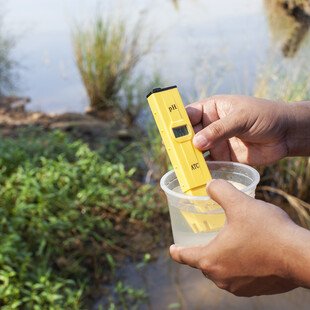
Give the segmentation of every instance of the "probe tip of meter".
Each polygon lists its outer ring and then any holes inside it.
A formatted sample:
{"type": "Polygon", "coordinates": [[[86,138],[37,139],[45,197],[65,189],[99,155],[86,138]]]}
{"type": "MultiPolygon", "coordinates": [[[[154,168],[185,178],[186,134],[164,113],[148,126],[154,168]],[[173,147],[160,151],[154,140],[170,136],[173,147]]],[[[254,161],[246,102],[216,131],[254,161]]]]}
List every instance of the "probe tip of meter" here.
{"type": "Polygon", "coordinates": [[[195,148],[192,142],[194,136],[194,132],[180,95],[176,85],[164,88],[156,88],[147,95],[148,102],[167,151],[182,191],[187,194],[198,196],[207,195],[206,190],[206,183],[211,180],[211,175],[204,158],[202,152],[195,148]]]}

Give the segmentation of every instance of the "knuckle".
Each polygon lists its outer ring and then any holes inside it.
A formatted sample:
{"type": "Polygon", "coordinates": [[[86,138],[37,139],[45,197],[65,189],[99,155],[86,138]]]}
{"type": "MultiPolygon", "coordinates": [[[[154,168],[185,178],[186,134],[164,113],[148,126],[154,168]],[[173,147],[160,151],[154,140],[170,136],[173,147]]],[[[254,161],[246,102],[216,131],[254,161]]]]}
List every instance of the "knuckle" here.
{"type": "Polygon", "coordinates": [[[189,104],[185,106],[186,111],[196,110],[198,108],[200,107],[198,106],[202,105],[202,102],[201,101],[197,102],[194,102],[189,104]]]}
{"type": "Polygon", "coordinates": [[[222,123],[220,122],[216,123],[214,123],[209,126],[208,128],[210,135],[214,137],[223,136],[225,133],[225,129],[222,123]]]}
{"type": "Polygon", "coordinates": [[[210,104],[210,103],[214,104],[218,101],[219,101],[221,96],[219,95],[213,95],[211,96],[206,99],[206,103],[210,104]]]}
{"type": "Polygon", "coordinates": [[[238,134],[241,131],[246,129],[246,121],[247,123],[246,111],[240,110],[242,111],[237,110],[237,111],[233,113],[231,118],[232,122],[231,128],[232,127],[233,129],[234,127],[238,134]]]}
{"type": "Polygon", "coordinates": [[[236,296],[241,297],[249,297],[252,295],[250,294],[246,294],[246,293],[240,284],[240,283],[233,281],[226,281],[227,286],[226,289],[227,291],[236,296]]]}
{"type": "Polygon", "coordinates": [[[221,267],[217,264],[212,262],[208,259],[204,259],[199,262],[199,268],[207,278],[214,279],[218,279],[221,275],[221,267]]]}
{"type": "Polygon", "coordinates": [[[228,291],[230,291],[229,288],[230,290],[230,286],[227,282],[223,281],[216,281],[215,283],[218,288],[228,291]]]}
{"type": "Polygon", "coordinates": [[[227,100],[228,96],[229,97],[228,95],[223,95],[219,94],[217,95],[213,95],[207,98],[207,101],[210,102],[216,103],[227,100]]]}
{"type": "Polygon", "coordinates": [[[209,259],[207,258],[203,258],[205,259],[201,259],[198,263],[198,268],[204,272],[205,273],[209,274],[209,270],[211,265],[209,259]]]}
{"type": "Polygon", "coordinates": [[[184,255],[182,251],[179,251],[177,257],[177,261],[183,264],[185,264],[185,259],[184,255]]]}
{"type": "Polygon", "coordinates": [[[236,289],[229,288],[228,291],[234,295],[238,297],[246,297],[245,294],[240,291],[236,289]]]}

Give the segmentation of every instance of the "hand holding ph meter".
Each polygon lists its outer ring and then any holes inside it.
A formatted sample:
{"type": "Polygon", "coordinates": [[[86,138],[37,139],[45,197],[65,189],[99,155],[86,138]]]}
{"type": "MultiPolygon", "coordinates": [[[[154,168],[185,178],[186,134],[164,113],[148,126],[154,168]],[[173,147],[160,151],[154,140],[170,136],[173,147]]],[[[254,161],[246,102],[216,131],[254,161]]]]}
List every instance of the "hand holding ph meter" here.
{"type": "MultiPolygon", "coordinates": [[[[190,245],[199,244],[215,237],[218,232],[223,226],[225,222],[225,213],[221,207],[207,196],[206,188],[206,184],[212,180],[211,174],[201,151],[194,147],[193,143],[194,131],[191,124],[176,86],[165,88],[159,88],[155,89],[147,96],[150,107],[174,169],[177,180],[171,180],[171,175],[167,174],[163,177],[161,183],[162,187],[167,194],[173,233],[175,242],[182,245],[190,245]],[[178,194],[178,191],[187,194],[185,195],[178,194]]],[[[245,190],[247,194],[254,195],[255,187],[259,179],[258,173],[252,168],[240,165],[233,165],[230,163],[212,163],[213,174],[217,178],[223,178],[231,181],[236,186],[245,190]]]]}
{"type": "MultiPolygon", "coordinates": [[[[194,247],[171,246],[170,251],[172,258],[176,261],[200,269],[204,275],[219,287],[239,296],[250,296],[283,293],[300,286],[310,288],[310,232],[294,223],[283,210],[276,206],[250,197],[239,191],[223,180],[212,180],[208,185],[208,193],[212,199],[225,209],[227,220],[226,224],[215,238],[209,244],[205,243],[194,247]]],[[[214,96],[207,99],[191,104],[186,107],[190,119],[196,133],[194,141],[194,145],[201,150],[209,149],[213,160],[225,160],[257,165],[268,164],[287,156],[310,156],[310,101],[288,103],[278,102],[242,96],[214,96]]]]}

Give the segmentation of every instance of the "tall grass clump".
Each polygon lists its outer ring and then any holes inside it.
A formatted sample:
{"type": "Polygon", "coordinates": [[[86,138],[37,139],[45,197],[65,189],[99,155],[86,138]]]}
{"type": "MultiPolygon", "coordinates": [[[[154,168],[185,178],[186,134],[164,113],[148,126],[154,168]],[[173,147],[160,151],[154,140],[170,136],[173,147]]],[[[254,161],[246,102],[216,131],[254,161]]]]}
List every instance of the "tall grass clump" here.
{"type": "MultiPolygon", "coordinates": [[[[300,223],[304,226],[310,228],[310,218],[309,214],[310,208],[309,202],[310,198],[310,157],[296,157],[294,158],[286,158],[275,164],[267,167],[260,168],[264,186],[260,188],[269,196],[276,194],[285,198],[295,210],[300,223]]],[[[297,101],[310,100],[310,87],[309,64],[305,61],[300,60],[298,64],[285,62],[275,65],[271,64],[259,75],[254,93],[255,96],[270,99],[283,101],[283,104],[292,104],[297,101]]]]}
{"type": "Polygon", "coordinates": [[[118,106],[119,98],[118,99],[119,92],[123,87],[125,82],[129,79],[137,64],[147,52],[148,48],[142,50],[141,43],[141,21],[140,19],[134,27],[129,27],[124,20],[112,20],[112,18],[104,18],[97,15],[94,20],[88,27],[78,26],[74,29],[72,36],[76,63],[87,92],[90,102],[90,111],[104,111],[118,106]]]}
{"type": "Polygon", "coordinates": [[[134,243],[127,242],[133,240],[159,210],[156,192],[150,187],[134,180],[135,168],[127,170],[123,164],[110,162],[80,141],[74,141],[59,131],[47,133],[40,130],[19,133],[16,139],[1,137],[0,142],[0,309],[87,309],[86,298],[108,278],[116,267],[116,257],[121,254],[130,255],[139,251],[134,243]]]}

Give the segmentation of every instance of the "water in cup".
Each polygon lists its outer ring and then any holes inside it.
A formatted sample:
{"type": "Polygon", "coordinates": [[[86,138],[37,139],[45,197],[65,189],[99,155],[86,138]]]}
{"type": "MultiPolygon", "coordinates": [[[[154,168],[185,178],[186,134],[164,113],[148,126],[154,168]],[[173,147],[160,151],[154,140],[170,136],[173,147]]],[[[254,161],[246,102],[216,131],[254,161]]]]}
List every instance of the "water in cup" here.
{"type": "MultiPolygon", "coordinates": [[[[226,219],[224,210],[215,202],[207,196],[193,196],[182,193],[178,180],[173,170],[165,174],[161,179],[160,185],[165,192],[167,197],[171,221],[172,230],[174,241],[178,246],[193,246],[201,244],[206,244],[214,238],[215,238],[224,225],[226,219]]],[[[242,192],[252,197],[255,197],[255,190],[260,178],[258,172],[253,168],[245,164],[230,162],[210,161],[208,164],[213,179],[222,179],[229,182],[242,192]]]]}
{"type": "MultiPolygon", "coordinates": [[[[193,201],[193,204],[197,212],[187,210],[186,205],[170,210],[172,212],[171,217],[174,217],[173,226],[173,231],[175,243],[178,243],[177,239],[181,238],[182,244],[187,245],[187,240],[191,243],[207,243],[217,235],[219,230],[224,226],[226,218],[224,211],[217,203],[212,200],[205,201],[193,201]]],[[[229,181],[233,186],[240,190],[246,187],[242,184],[234,181],[229,181]]],[[[182,193],[180,186],[173,188],[173,192],[182,193]]]]}

